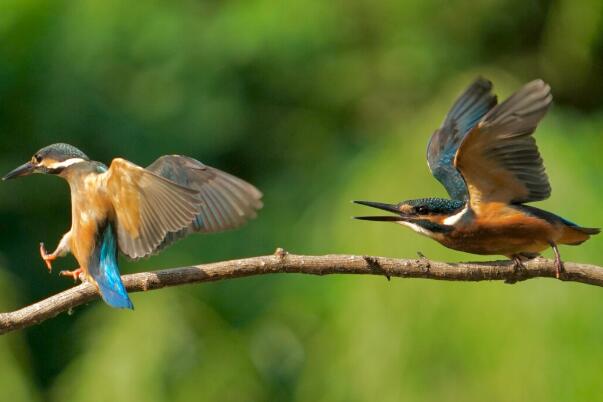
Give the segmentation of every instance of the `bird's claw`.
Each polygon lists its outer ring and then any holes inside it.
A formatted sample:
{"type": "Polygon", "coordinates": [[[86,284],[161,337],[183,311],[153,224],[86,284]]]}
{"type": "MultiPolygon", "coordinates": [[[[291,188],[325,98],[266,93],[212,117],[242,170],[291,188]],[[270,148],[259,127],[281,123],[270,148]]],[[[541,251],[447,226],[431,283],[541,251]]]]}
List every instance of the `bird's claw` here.
{"type": "Polygon", "coordinates": [[[514,273],[516,273],[516,274],[522,271],[522,270],[526,270],[526,268],[522,261],[520,257],[514,257],[513,260],[513,265],[514,273]]]}
{"type": "Polygon", "coordinates": [[[81,268],[77,268],[79,269],[71,270],[73,271],[64,270],[59,273],[59,275],[69,277],[71,277],[76,283],[79,278],[81,281],[81,277],[80,277],[83,273],[83,269],[81,268]]]}
{"type": "Polygon", "coordinates": [[[41,242],[39,248],[41,257],[43,260],[49,272],[53,271],[52,270],[52,263],[56,258],[57,257],[53,254],[48,254],[44,244],[45,243],[41,242]]]}
{"type": "Polygon", "coordinates": [[[557,258],[555,266],[556,270],[555,271],[555,275],[556,279],[560,279],[561,275],[565,272],[565,268],[563,263],[564,262],[557,258]]]}
{"type": "Polygon", "coordinates": [[[527,269],[523,263],[523,262],[519,256],[512,256],[512,271],[513,275],[505,280],[505,283],[509,284],[513,284],[519,281],[525,280],[524,274],[527,269]]]}

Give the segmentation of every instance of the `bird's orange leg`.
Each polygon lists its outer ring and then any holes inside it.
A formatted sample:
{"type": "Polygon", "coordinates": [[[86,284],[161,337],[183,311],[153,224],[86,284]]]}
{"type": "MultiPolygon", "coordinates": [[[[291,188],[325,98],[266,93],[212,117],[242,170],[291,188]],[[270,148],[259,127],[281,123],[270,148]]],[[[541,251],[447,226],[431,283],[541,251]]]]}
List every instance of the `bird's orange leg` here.
{"type": "Polygon", "coordinates": [[[550,241],[549,243],[553,250],[555,255],[556,272],[555,273],[556,278],[559,279],[562,273],[566,272],[562,261],[560,255],[557,245],[554,242],[550,241]]]}
{"type": "Polygon", "coordinates": [[[60,272],[59,275],[68,277],[72,277],[75,283],[79,278],[81,281],[81,275],[83,274],[83,270],[81,267],[71,271],[65,270],[60,272]]]}
{"type": "Polygon", "coordinates": [[[48,254],[46,249],[44,243],[40,243],[39,251],[41,256],[47,267],[49,272],[52,270],[52,263],[56,258],[64,256],[70,251],[71,231],[69,231],[62,237],[60,242],[55,251],[49,254],[48,254]]]}
{"type": "Polygon", "coordinates": [[[43,260],[49,272],[53,271],[52,270],[52,261],[54,261],[57,257],[57,255],[53,253],[52,254],[48,254],[43,242],[41,242],[39,248],[41,257],[43,260]]]}

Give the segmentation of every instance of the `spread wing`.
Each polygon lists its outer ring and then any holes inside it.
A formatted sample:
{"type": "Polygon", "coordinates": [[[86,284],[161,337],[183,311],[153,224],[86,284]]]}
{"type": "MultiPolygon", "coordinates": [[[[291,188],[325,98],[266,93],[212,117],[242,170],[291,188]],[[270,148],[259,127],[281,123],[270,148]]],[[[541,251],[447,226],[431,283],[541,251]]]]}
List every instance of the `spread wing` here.
{"type": "Polygon", "coordinates": [[[535,80],[526,85],[498,106],[494,107],[464,139],[456,154],[454,163],[461,173],[467,184],[471,206],[478,209],[481,202],[523,203],[546,199],[550,196],[551,190],[541,157],[532,134],[539,122],[546,113],[552,101],[549,85],[540,80],[535,80]]]}
{"type": "Polygon", "coordinates": [[[208,166],[192,158],[176,155],[167,155],[161,157],[148,167],[147,170],[185,187],[196,190],[203,203],[198,214],[186,227],[166,235],[156,251],[191,233],[198,232],[212,233],[236,228],[242,225],[248,220],[256,217],[256,211],[262,207],[262,194],[257,188],[241,179],[222,171],[208,166]]]}
{"type": "Polygon", "coordinates": [[[125,160],[117,158],[112,163],[107,172],[103,174],[109,199],[114,209],[119,248],[123,253],[132,258],[141,258],[154,252],[169,233],[177,232],[189,226],[201,211],[203,201],[199,197],[198,191],[180,185],[125,160]]]}
{"type": "Polygon", "coordinates": [[[482,78],[477,78],[456,101],[447,115],[441,127],[435,131],[430,140],[427,150],[428,165],[432,173],[445,187],[451,198],[464,201],[468,199],[467,188],[462,176],[453,164],[454,157],[461,143],[467,134],[497,102],[496,96],[491,93],[492,83],[482,78]]]}

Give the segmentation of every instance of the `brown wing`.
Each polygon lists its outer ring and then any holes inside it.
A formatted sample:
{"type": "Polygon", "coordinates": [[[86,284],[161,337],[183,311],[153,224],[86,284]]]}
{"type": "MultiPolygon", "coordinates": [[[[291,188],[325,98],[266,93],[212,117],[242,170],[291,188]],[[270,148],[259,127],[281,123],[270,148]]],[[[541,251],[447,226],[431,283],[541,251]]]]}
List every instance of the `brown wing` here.
{"type": "Polygon", "coordinates": [[[176,232],[188,227],[200,212],[202,202],[197,191],[177,184],[125,160],[117,158],[112,163],[104,178],[109,198],[114,208],[119,248],[123,253],[132,258],[141,258],[154,252],[169,233],[176,232]]]}
{"type": "Polygon", "coordinates": [[[478,208],[481,202],[523,203],[549,198],[551,190],[541,157],[532,134],[550,106],[552,99],[549,86],[541,80],[535,80],[526,85],[502,103],[493,108],[464,139],[456,154],[454,163],[461,173],[468,187],[470,201],[473,208],[478,208]]]}
{"type": "Polygon", "coordinates": [[[176,155],[168,155],[160,157],[146,169],[183,186],[198,191],[199,197],[203,202],[199,213],[187,227],[173,233],[169,233],[157,250],[162,249],[176,240],[194,232],[202,232],[206,233],[217,232],[236,228],[242,225],[247,221],[256,217],[258,209],[262,207],[262,194],[257,188],[243,180],[220,170],[208,166],[192,158],[176,155]]]}
{"type": "Polygon", "coordinates": [[[435,178],[443,184],[452,199],[467,201],[468,197],[466,184],[457,168],[452,163],[460,145],[465,137],[483,117],[491,109],[497,104],[496,96],[491,93],[492,83],[480,77],[473,82],[459,97],[452,106],[440,128],[433,133],[427,148],[427,155],[428,165],[435,178]]]}

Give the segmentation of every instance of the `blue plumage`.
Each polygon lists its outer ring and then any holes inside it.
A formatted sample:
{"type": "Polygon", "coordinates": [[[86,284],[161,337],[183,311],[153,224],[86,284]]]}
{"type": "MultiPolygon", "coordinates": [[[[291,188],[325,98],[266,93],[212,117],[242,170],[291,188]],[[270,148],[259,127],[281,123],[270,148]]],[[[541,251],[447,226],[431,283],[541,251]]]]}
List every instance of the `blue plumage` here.
{"type": "Polygon", "coordinates": [[[141,258],[158,252],[179,239],[196,232],[212,233],[237,228],[256,216],[262,205],[262,194],[257,188],[241,179],[186,156],[166,155],[160,157],[145,169],[122,158],[115,158],[109,167],[100,162],[90,160],[86,154],[71,145],[60,143],[41,148],[27,162],[0,178],[6,180],[38,173],[63,177],[70,185],[73,221],[71,229],[64,235],[56,249],[50,254],[41,243],[39,252],[49,271],[55,259],[71,251],[80,266],[72,271],[62,271],[61,275],[76,279],[84,279],[96,285],[105,302],[115,308],[134,308],[120,278],[117,260],[118,251],[133,259],[141,258]]]}
{"type": "Polygon", "coordinates": [[[496,97],[490,93],[492,85],[488,80],[478,79],[457,101],[453,106],[447,115],[444,124],[446,126],[450,125],[461,139],[477,124],[496,103],[496,97]]]}
{"type": "Polygon", "coordinates": [[[89,273],[97,284],[103,300],[112,307],[133,309],[133,305],[125,289],[121,279],[117,262],[117,242],[111,224],[107,224],[102,232],[100,244],[96,248],[92,256],[89,266],[89,273]]]}
{"type": "Polygon", "coordinates": [[[444,185],[451,198],[464,201],[468,199],[467,187],[462,176],[454,165],[454,159],[458,149],[466,136],[496,103],[496,97],[490,93],[492,85],[488,80],[478,78],[457,100],[447,115],[442,125],[431,138],[427,150],[428,163],[434,177],[444,185]]]}
{"type": "Polygon", "coordinates": [[[436,214],[452,214],[462,209],[466,205],[464,201],[452,199],[447,199],[430,197],[426,198],[414,199],[402,201],[399,205],[409,205],[415,207],[420,206],[424,208],[424,211],[436,214]]]}

